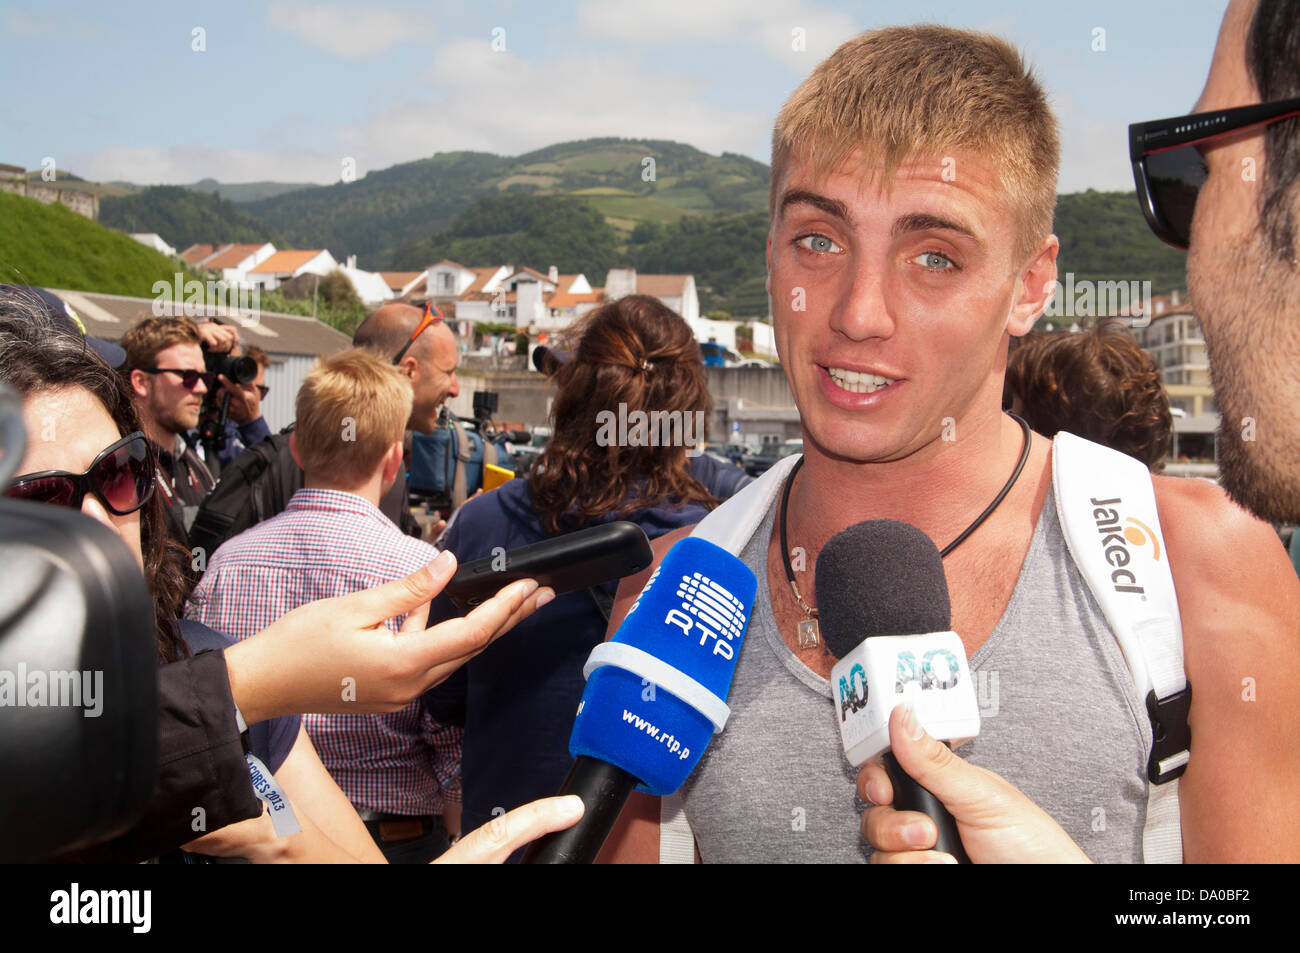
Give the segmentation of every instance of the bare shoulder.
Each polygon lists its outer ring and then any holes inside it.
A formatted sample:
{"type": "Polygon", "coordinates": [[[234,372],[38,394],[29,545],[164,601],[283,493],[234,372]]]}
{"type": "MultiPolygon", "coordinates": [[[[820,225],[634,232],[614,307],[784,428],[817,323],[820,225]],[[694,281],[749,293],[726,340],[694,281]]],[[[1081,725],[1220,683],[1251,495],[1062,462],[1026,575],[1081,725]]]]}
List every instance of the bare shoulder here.
{"type": "Polygon", "coordinates": [[[1153,484],[1170,567],[1178,595],[1186,639],[1191,649],[1202,648],[1193,642],[1200,636],[1214,634],[1217,650],[1232,648],[1252,621],[1266,623],[1252,634],[1252,640],[1293,640],[1300,615],[1300,583],[1275,530],[1232,501],[1220,487],[1208,481],[1182,478],[1156,477],[1153,484]]]}
{"type": "Polygon", "coordinates": [[[1300,809],[1300,763],[1294,758],[1293,739],[1300,726],[1300,697],[1292,690],[1300,671],[1300,582],[1273,528],[1232,502],[1220,488],[1206,481],[1174,478],[1155,478],[1156,500],[1183,625],[1185,669],[1192,689],[1192,755],[1180,791],[1185,858],[1191,862],[1295,861],[1300,855],[1300,832],[1291,820],[1300,809]]]}
{"type": "Polygon", "coordinates": [[[1189,478],[1156,476],[1152,479],[1163,532],[1171,550],[1181,543],[1198,544],[1181,548],[1201,551],[1209,559],[1238,556],[1230,550],[1242,546],[1282,552],[1281,541],[1271,527],[1231,500],[1222,488],[1207,480],[1189,478]]]}

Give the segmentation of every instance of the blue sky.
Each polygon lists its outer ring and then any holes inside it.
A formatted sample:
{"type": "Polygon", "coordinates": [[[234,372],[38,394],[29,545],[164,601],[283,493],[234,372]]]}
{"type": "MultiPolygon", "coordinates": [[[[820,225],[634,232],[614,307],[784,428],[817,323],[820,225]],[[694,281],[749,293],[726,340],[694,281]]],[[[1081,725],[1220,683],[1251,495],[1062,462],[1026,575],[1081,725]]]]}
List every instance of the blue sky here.
{"type": "Polygon", "coordinates": [[[470,149],[513,155],[562,141],[601,135],[675,139],[714,153],[730,150],[766,161],[771,124],[782,102],[821,58],[860,30],[896,23],[935,22],[1001,33],[1025,52],[1050,94],[1064,128],[1061,191],[1132,188],[1126,145],[1127,123],[1188,112],[1203,85],[1226,0],[1095,2],[837,2],[826,0],[605,0],[406,3],[392,0],[345,4],[294,0],[202,3],[70,0],[0,5],[0,162],[38,168],[45,157],[89,179],[178,184],[210,176],[221,181],[337,181],[349,157],[358,175],[442,151],[470,149]],[[805,49],[792,50],[796,29],[803,31],[805,49]]]}

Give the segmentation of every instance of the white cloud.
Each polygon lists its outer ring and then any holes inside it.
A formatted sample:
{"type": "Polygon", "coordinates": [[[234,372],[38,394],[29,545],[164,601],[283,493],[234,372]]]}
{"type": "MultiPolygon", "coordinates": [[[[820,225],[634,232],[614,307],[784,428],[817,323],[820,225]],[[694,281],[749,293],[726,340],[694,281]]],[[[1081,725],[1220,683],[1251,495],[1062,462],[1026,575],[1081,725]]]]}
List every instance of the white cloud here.
{"type": "Polygon", "coordinates": [[[738,41],[758,47],[793,70],[805,73],[843,42],[861,31],[853,17],[823,8],[807,0],[711,0],[705,3],[700,0],[586,0],[578,6],[576,17],[580,31],[597,41],[649,47],[666,43],[708,43],[733,44],[738,41]]]}
{"type": "Polygon", "coordinates": [[[421,16],[367,6],[345,10],[323,4],[313,4],[278,0],[269,7],[267,18],[271,28],[296,35],[303,43],[346,59],[360,59],[380,53],[396,44],[417,39],[428,39],[432,31],[431,25],[421,16]]]}
{"type": "Polygon", "coordinates": [[[228,183],[268,180],[286,182],[314,182],[323,184],[340,180],[341,156],[336,151],[306,150],[271,152],[215,148],[197,144],[184,144],[166,148],[113,146],[93,152],[68,155],[68,168],[86,178],[97,181],[127,181],[137,184],[187,184],[209,177],[228,183]]]}
{"type": "Polygon", "coordinates": [[[510,52],[493,53],[487,38],[458,40],[443,46],[427,78],[429,96],[394,102],[361,122],[338,127],[333,135],[323,128],[310,150],[253,151],[187,144],[164,148],[113,147],[68,157],[68,166],[87,178],[142,183],[189,183],[208,176],[224,182],[267,180],[326,183],[338,181],[344,157],[354,157],[357,176],[445,151],[472,150],[515,155],[563,141],[602,136],[676,140],[710,152],[741,151],[747,143],[760,141],[769,133],[773,115],[751,111],[727,111],[700,102],[709,79],[655,74],[614,52],[583,53],[544,62],[523,61],[510,52]]]}
{"type": "Polygon", "coordinates": [[[651,73],[622,55],[611,52],[589,52],[542,62],[523,61],[510,52],[493,53],[487,40],[459,40],[442,47],[429,76],[441,95],[430,101],[409,101],[389,107],[341,133],[341,145],[356,150],[359,166],[372,169],[441,151],[467,149],[514,155],[561,141],[600,136],[671,139],[713,152],[733,150],[764,135],[770,127],[771,117],[761,113],[717,109],[699,101],[708,79],[651,73]]]}

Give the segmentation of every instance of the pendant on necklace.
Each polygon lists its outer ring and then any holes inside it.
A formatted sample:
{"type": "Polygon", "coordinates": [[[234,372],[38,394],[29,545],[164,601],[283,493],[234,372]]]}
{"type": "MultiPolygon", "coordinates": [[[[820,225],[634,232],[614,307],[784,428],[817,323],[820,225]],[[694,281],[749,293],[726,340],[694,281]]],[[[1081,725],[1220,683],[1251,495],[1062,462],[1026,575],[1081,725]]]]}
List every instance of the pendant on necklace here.
{"type": "Polygon", "coordinates": [[[819,644],[819,625],[816,617],[799,621],[797,632],[797,644],[800,649],[816,648],[819,644]]]}

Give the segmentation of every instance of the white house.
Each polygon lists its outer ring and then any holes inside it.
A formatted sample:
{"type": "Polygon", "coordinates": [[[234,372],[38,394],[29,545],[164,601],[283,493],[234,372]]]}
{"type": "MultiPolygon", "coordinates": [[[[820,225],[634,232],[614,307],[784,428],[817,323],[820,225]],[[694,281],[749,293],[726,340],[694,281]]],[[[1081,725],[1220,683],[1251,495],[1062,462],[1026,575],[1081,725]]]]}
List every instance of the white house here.
{"type": "Polygon", "coordinates": [[[584,274],[556,275],[556,290],[546,301],[546,315],[537,328],[542,331],[562,330],[573,322],[598,306],[604,299],[604,290],[592,288],[584,274]]]}
{"type": "Polygon", "coordinates": [[[458,299],[475,283],[484,269],[468,268],[450,260],[443,260],[427,268],[427,293],[436,301],[446,301],[458,299]]]}
{"type": "Polygon", "coordinates": [[[634,268],[616,268],[609,271],[605,284],[605,300],[614,300],[633,293],[647,295],[658,298],[665,306],[675,311],[690,323],[699,318],[699,302],[693,275],[638,275],[634,268]]]}
{"type": "Polygon", "coordinates": [[[380,275],[395,298],[404,300],[413,297],[427,295],[426,282],[429,274],[427,270],[416,272],[379,272],[380,275]]]}
{"type": "Polygon", "coordinates": [[[361,301],[368,306],[376,305],[391,300],[395,297],[387,282],[382,274],[356,268],[356,255],[350,255],[339,269],[349,280],[361,301]]]}
{"type": "Polygon", "coordinates": [[[259,244],[229,244],[218,246],[213,254],[198,263],[205,270],[219,273],[220,278],[230,285],[251,285],[248,275],[251,270],[269,259],[277,251],[271,243],[259,244]]]}
{"type": "Polygon", "coordinates": [[[130,237],[138,242],[163,254],[174,257],[177,256],[177,251],[167,243],[156,233],[131,233],[130,237]]]}
{"type": "Polygon", "coordinates": [[[248,272],[248,280],[268,291],[277,289],[281,283],[299,275],[307,273],[324,276],[339,268],[339,264],[327,250],[285,250],[276,252],[248,272]]]}

